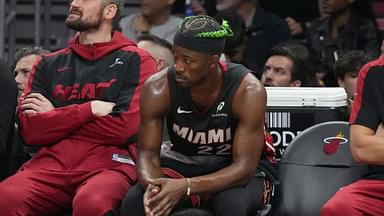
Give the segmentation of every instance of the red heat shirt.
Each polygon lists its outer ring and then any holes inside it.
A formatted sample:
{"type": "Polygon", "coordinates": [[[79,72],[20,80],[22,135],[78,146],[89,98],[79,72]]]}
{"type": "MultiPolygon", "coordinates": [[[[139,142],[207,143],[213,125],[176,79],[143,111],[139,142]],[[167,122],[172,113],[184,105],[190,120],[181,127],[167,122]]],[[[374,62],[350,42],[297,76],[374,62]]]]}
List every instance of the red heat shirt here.
{"type": "Polygon", "coordinates": [[[49,55],[37,63],[32,71],[25,91],[26,95],[33,92],[41,93],[52,102],[55,107],[52,111],[30,115],[26,115],[19,111],[18,115],[22,136],[27,144],[42,147],[36,155],[25,165],[31,168],[55,170],[70,170],[87,171],[100,168],[122,166],[120,162],[112,160],[112,154],[128,154],[136,160],[136,135],[138,131],[140,119],[139,114],[139,93],[144,81],[156,71],[156,64],[153,58],[144,50],[137,48],[136,44],[128,39],[118,32],[114,32],[111,42],[82,45],[78,42],[78,36],[70,41],[69,47],[49,55]],[[92,114],[90,105],[93,100],[111,101],[116,103],[112,113],[103,117],[97,117],[92,114]]]}

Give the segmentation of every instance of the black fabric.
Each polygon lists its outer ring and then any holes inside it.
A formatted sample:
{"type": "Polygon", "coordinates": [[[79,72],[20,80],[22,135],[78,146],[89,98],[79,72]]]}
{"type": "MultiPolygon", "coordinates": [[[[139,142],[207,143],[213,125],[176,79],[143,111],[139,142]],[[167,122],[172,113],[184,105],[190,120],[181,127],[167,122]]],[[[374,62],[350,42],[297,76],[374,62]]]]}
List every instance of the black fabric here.
{"type": "Polygon", "coordinates": [[[10,153],[12,146],[12,140],[14,131],[15,115],[15,111],[17,103],[17,90],[15,81],[13,76],[8,67],[4,62],[0,61],[0,90],[1,94],[0,109],[0,179],[6,177],[8,170],[10,153]]]}
{"type": "MultiPolygon", "coordinates": [[[[360,71],[359,76],[359,80],[357,84],[357,90],[355,98],[356,104],[359,109],[353,109],[351,114],[352,116],[351,120],[351,124],[355,124],[362,125],[376,131],[380,123],[384,122],[384,100],[383,96],[384,88],[384,58],[380,58],[375,61],[370,63],[369,67],[365,67],[360,71]]],[[[369,166],[369,172],[365,178],[370,179],[379,179],[384,180],[384,166],[369,166]]]]}
{"type": "Polygon", "coordinates": [[[198,38],[190,37],[186,36],[179,32],[177,32],[174,38],[174,45],[183,47],[188,49],[195,50],[200,52],[213,53],[221,53],[224,51],[225,43],[225,39],[210,39],[198,38]]]}
{"type": "Polygon", "coordinates": [[[257,77],[261,77],[262,69],[266,60],[269,50],[274,46],[282,42],[288,41],[291,37],[290,31],[288,25],[286,21],[280,18],[275,15],[264,10],[259,6],[257,6],[255,14],[252,21],[252,25],[247,28],[247,39],[246,44],[243,55],[243,61],[245,65],[249,68],[254,71],[257,77]]]}
{"type": "Polygon", "coordinates": [[[243,78],[249,72],[244,66],[235,64],[228,64],[228,69],[222,65],[223,75],[223,82],[220,93],[216,101],[205,111],[199,111],[194,105],[188,90],[178,85],[175,79],[174,67],[170,67],[168,73],[168,77],[171,95],[171,109],[170,113],[167,117],[167,127],[170,137],[171,142],[173,143],[172,150],[177,151],[185,155],[200,155],[207,156],[214,155],[232,158],[232,143],[238,120],[233,117],[232,110],[232,98],[243,78]],[[214,139],[212,134],[216,134],[214,139]]]}
{"type": "MultiPolygon", "coordinates": [[[[257,210],[263,206],[263,198],[264,178],[254,176],[246,186],[242,187],[237,187],[217,193],[205,208],[216,216],[252,216],[256,215],[257,210]]],[[[145,215],[144,211],[143,200],[144,191],[140,184],[135,184],[128,192],[122,204],[121,211],[121,216],[143,216],[145,215]]],[[[207,216],[207,211],[188,211],[183,214],[179,213],[183,209],[188,209],[192,207],[184,199],[173,209],[174,216],[178,215],[191,215],[189,213],[197,213],[192,215],[207,216]]]]}
{"type": "Polygon", "coordinates": [[[308,46],[313,52],[319,66],[319,71],[325,74],[325,76],[323,80],[326,86],[338,86],[333,69],[334,64],[337,58],[351,50],[362,50],[373,57],[377,57],[380,52],[381,39],[380,34],[373,20],[362,18],[351,12],[351,16],[346,26],[343,26],[338,29],[338,37],[333,41],[331,38],[331,33],[329,29],[331,25],[331,21],[330,17],[321,18],[314,21],[308,30],[307,37],[308,46]]]}

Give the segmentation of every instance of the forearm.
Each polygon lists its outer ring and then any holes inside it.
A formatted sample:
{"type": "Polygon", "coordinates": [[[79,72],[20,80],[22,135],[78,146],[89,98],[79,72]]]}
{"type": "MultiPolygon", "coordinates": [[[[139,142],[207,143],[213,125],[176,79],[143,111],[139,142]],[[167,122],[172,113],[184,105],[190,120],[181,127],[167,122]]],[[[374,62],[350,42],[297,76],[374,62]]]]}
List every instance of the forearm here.
{"type": "Polygon", "coordinates": [[[102,117],[99,117],[88,123],[79,129],[75,136],[89,137],[90,141],[101,144],[106,145],[127,145],[127,139],[137,135],[138,130],[139,126],[139,120],[140,120],[138,112],[128,112],[128,111],[115,116],[110,115],[102,117]]]}
{"type": "Polygon", "coordinates": [[[18,115],[20,126],[21,134],[27,144],[34,145],[41,145],[52,144],[57,142],[67,136],[71,133],[76,130],[83,125],[97,117],[92,114],[90,103],[85,103],[80,105],[70,105],[65,107],[57,108],[53,110],[47,112],[28,115],[21,110],[18,111],[18,115]]]}
{"type": "Polygon", "coordinates": [[[256,172],[256,165],[250,165],[255,163],[255,161],[243,161],[245,162],[234,163],[229,166],[222,169],[216,172],[206,175],[194,177],[190,179],[191,183],[190,187],[191,193],[195,194],[200,193],[212,193],[225,190],[231,188],[245,185],[249,180],[256,172]]]}
{"type": "Polygon", "coordinates": [[[369,136],[367,135],[361,135],[355,134],[355,135],[351,133],[351,143],[352,147],[351,150],[354,158],[357,162],[365,164],[376,165],[384,165],[384,137],[376,135],[369,136]]]}
{"type": "Polygon", "coordinates": [[[138,162],[137,166],[139,182],[140,182],[142,186],[146,187],[149,179],[153,179],[157,178],[162,177],[161,167],[160,162],[159,155],[155,153],[151,152],[140,152],[139,150],[138,162]]]}

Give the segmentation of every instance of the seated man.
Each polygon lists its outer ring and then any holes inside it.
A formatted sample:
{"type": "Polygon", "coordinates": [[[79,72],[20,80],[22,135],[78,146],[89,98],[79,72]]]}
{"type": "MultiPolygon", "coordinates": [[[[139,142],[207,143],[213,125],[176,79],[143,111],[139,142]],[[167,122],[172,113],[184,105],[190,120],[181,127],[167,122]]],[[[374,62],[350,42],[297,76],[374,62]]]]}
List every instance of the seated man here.
{"type": "Polygon", "coordinates": [[[370,165],[369,173],[363,178],[338,190],[334,196],[324,205],[321,211],[321,216],[352,215],[350,216],[367,215],[384,215],[384,156],[384,147],[383,130],[382,126],[384,121],[384,87],[383,83],[384,79],[384,57],[383,54],[380,58],[365,65],[360,71],[358,76],[355,96],[350,118],[351,127],[350,132],[351,149],[354,159],[358,162],[370,165]]]}
{"type": "Polygon", "coordinates": [[[318,86],[318,83],[316,77],[315,67],[311,64],[313,61],[310,51],[304,46],[300,44],[290,43],[285,43],[277,46],[271,49],[267,57],[267,60],[264,67],[263,72],[261,79],[262,83],[266,86],[277,87],[303,87],[318,86]]]}
{"type": "Polygon", "coordinates": [[[159,72],[148,79],[144,85],[141,95],[141,122],[139,138],[138,174],[140,183],[129,191],[122,205],[122,215],[167,215],[176,210],[191,207],[201,207],[207,209],[216,215],[238,216],[255,215],[258,209],[262,208],[267,197],[269,184],[262,172],[257,171],[264,144],[264,118],[266,107],[266,93],[261,83],[242,65],[218,63],[220,56],[223,51],[226,37],[233,34],[226,21],[221,25],[210,16],[192,16],[184,19],[181,23],[174,39],[175,65],[159,72]],[[172,146],[160,157],[160,150],[164,117],[166,120],[172,146]]]}
{"type": "Polygon", "coordinates": [[[17,85],[18,93],[18,99],[24,93],[25,87],[27,83],[28,78],[34,64],[35,63],[39,60],[40,60],[42,56],[46,55],[50,52],[39,47],[25,47],[18,49],[15,53],[15,65],[14,72],[15,80],[17,85]]]}

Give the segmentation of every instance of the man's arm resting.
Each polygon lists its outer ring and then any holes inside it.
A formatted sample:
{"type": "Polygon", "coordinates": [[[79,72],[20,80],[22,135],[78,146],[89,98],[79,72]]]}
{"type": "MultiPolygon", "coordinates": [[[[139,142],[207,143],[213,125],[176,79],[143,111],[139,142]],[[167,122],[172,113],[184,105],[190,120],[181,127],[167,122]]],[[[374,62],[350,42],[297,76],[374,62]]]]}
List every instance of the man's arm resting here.
{"type": "Polygon", "coordinates": [[[20,125],[21,133],[26,143],[32,145],[43,145],[55,143],[74,131],[86,123],[92,120],[97,117],[92,113],[91,102],[82,104],[78,105],[71,105],[51,110],[51,111],[33,114],[25,114],[22,110],[18,109],[18,116],[20,125]]]}
{"type": "Polygon", "coordinates": [[[379,128],[376,132],[370,128],[361,125],[355,124],[351,125],[350,134],[351,150],[354,158],[357,162],[366,164],[375,165],[384,165],[384,134],[381,128],[381,124],[379,128]]]}

